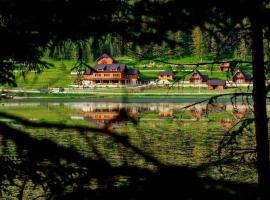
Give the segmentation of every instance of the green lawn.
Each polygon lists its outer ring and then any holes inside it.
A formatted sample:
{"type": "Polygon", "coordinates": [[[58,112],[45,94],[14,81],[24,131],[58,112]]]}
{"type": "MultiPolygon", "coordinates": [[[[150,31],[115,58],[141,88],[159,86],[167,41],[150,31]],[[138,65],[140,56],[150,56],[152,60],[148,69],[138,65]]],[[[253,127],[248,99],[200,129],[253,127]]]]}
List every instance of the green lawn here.
{"type": "MultiPolygon", "coordinates": [[[[24,78],[20,72],[15,72],[16,77],[16,81],[18,88],[23,89],[36,89],[43,90],[48,88],[57,87],[70,87],[71,84],[74,84],[74,80],[76,79],[76,75],[71,75],[71,70],[74,66],[76,62],[75,60],[62,60],[64,61],[48,60],[48,59],[44,60],[54,65],[52,68],[46,69],[41,73],[29,72],[24,78]]],[[[156,79],[158,75],[158,71],[167,70],[175,70],[175,80],[189,80],[190,75],[195,66],[186,66],[183,68],[179,68],[179,66],[174,66],[170,64],[166,64],[155,61],[145,60],[136,60],[132,58],[126,56],[115,58],[119,63],[123,63],[131,68],[135,68],[139,69],[141,73],[140,76],[142,78],[149,78],[156,79]],[[185,71],[176,71],[180,69],[185,71]]],[[[197,68],[204,75],[208,75],[209,79],[226,79],[231,77],[231,75],[219,71],[219,65],[201,66],[197,68]]],[[[183,58],[173,59],[158,58],[164,62],[179,63],[196,63],[201,61],[196,58],[192,57],[187,57],[183,58]]],[[[251,74],[249,66],[245,65],[242,65],[241,68],[245,70],[246,73],[251,74]]],[[[93,62],[89,62],[89,66],[93,66],[97,63],[93,62]]],[[[208,62],[211,60],[203,60],[203,62],[208,62]]],[[[11,88],[7,86],[3,86],[6,88],[11,88]]]]}

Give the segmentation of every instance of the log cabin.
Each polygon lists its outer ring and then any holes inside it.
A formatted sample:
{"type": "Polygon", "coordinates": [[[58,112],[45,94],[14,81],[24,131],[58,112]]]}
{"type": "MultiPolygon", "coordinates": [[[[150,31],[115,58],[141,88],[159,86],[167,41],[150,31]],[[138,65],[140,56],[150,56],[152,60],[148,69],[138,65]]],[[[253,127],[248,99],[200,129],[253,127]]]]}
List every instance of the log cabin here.
{"type": "Polygon", "coordinates": [[[112,57],[107,54],[104,54],[102,55],[98,58],[96,59],[98,60],[96,60],[98,64],[113,64],[118,62],[112,58],[112,57]]]}
{"type": "Polygon", "coordinates": [[[223,72],[227,72],[232,70],[232,64],[229,62],[223,62],[225,63],[221,63],[220,68],[221,71],[223,72]]]}
{"type": "Polygon", "coordinates": [[[243,72],[239,70],[237,70],[233,76],[232,79],[233,82],[238,83],[248,83],[252,80],[251,75],[248,75],[243,72]]]}
{"type": "Polygon", "coordinates": [[[173,72],[171,71],[162,71],[158,73],[158,79],[161,80],[173,80],[174,76],[173,78],[173,72]]]}
{"type": "Polygon", "coordinates": [[[190,83],[204,83],[208,80],[208,76],[206,75],[204,75],[197,70],[194,70],[191,75],[190,79],[189,80],[190,83]]]}
{"type": "Polygon", "coordinates": [[[139,74],[140,74],[139,70],[135,69],[129,69],[126,65],[117,63],[112,63],[115,61],[110,57],[103,57],[105,56],[101,57],[96,61],[102,61],[102,63],[107,63],[105,64],[97,64],[94,68],[90,68],[84,71],[83,75],[83,79],[82,81],[84,85],[91,85],[102,84],[107,85],[111,84],[124,85],[137,85],[139,82],[139,74]]]}
{"type": "Polygon", "coordinates": [[[207,81],[208,89],[209,90],[216,90],[214,89],[220,90],[224,90],[226,86],[226,81],[224,80],[209,80],[207,81]]]}

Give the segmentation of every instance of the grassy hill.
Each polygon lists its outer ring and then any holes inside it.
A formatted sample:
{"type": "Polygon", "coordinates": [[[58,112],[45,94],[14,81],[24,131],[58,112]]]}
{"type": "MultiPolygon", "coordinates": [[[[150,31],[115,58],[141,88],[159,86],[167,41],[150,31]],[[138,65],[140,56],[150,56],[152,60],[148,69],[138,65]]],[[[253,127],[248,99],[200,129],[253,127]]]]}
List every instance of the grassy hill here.
{"type": "MultiPolygon", "coordinates": [[[[48,69],[46,69],[41,73],[29,72],[24,78],[20,72],[16,72],[16,81],[18,88],[27,89],[41,89],[39,90],[55,87],[70,87],[70,85],[74,83],[76,76],[71,74],[71,70],[74,66],[76,62],[75,60],[64,60],[60,61],[47,59],[46,61],[54,65],[55,66],[48,69]]],[[[175,70],[175,79],[188,80],[191,72],[196,66],[186,66],[183,69],[183,66],[171,64],[168,63],[182,64],[180,63],[198,63],[201,61],[196,58],[192,57],[188,57],[176,59],[172,59],[160,58],[158,60],[163,62],[161,62],[150,60],[136,60],[130,57],[124,56],[122,57],[114,58],[120,63],[126,64],[129,68],[135,68],[139,69],[141,73],[140,76],[142,78],[157,78],[158,71],[165,70],[175,70]]],[[[225,79],[228,74],[224,73],[219,70],[219,65],[207,65],[196,68],[199,70],[205,75],[207,75],[211,79],[225,79]]],[[[249,66],[242,65],[240,68],[244,69],[245,72],[250,73],[249,66]]],[[[87,63],[91,66],[93,66],[97,63],[95,61],[87,63]]],[[[203,62],[208,62],[211,60],[203,60],[203,62]]],[[[5,88],[9,88],[9,86],[4,86],[5,88]]]]}

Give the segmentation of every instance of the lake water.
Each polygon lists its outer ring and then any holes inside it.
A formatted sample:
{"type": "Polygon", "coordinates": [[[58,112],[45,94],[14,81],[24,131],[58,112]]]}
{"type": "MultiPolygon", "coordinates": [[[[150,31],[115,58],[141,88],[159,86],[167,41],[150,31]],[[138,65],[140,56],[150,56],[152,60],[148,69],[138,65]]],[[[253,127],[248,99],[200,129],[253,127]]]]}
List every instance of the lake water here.
{"type": "MultiPolygon", "coordinates": [[[[68,149],[78,156],[89,159],[106,161],[110,166],[117,167],[125,165],[155,170],[157,165],[176,166],[182,166],[194,168],[200,168],[199,176],[208,176],[218,179],[250,183],[256,183],[257,177],[254,166],[255,153],[254,136],[252,124],[248,125],[238,134],[237,131],[245,120],[252,117],[252,110],[250,105],[237,103],[202,104],[190,106],[190,103],[125,103],[117,102],[113,103],[99,102],[58,102],[54,103],[34,102],[3,103],[0,107],[0,124],[8,124],[17,135],[16,129],[26,135],[25,142],[18,142],[16,136],[12,137],[1,133],[0,138],[2,144],[0,148],[1,156],[10,160],[28,163],[32,159],[36,160],[33,168],[37,170],[36,165],[41,166],[45,163],[52,162],[50,166],[59,167],[70,162],[60,152],[68,149]],[[41,152],[45,149],[48,154],[32,154],[31,151],[41,152]],[[54,156],[64,158],[53,163],[54,156]],[[32,141],[41,143],[33,147],[32,141]],[[62,148],[57,152],[53,152],[53,148],[62,148]],[[47,141],[49,149],[46,149],[46,145],[42,147],[47,141]],[[19,116],[22,121],[13,116],[19,116]]],[[[73,159],[72,163],[77,163],[73,159]]]]}

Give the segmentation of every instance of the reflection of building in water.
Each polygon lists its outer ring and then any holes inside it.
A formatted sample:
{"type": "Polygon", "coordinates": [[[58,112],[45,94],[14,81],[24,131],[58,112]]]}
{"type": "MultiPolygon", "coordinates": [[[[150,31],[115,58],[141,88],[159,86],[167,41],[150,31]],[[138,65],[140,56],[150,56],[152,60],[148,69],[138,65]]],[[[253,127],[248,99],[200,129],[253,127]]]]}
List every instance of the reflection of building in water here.
{"type": "Polygon", "coordinates": [[[204,116],[205,116],[206,112],[206,107],[207,106],[203,105],[198,104],[198,105],[193,106],[190,108],[189,108],[191,115],[195,118],[200,118],[204,116]]]}
{"type": "Polygon", "coordinates": [[[83,112],[83,117],[85,120],[94,121],[94,122],[108,124],[113,121],[117,119],[119,115],[119,112],[117,111],[96,111],[92,112],[83,112]]]}
{"type": "Polygon", "coordinates": [[[158,116],[161,118],[169,118],[173,117],[173,111],[171,110],[167,110],[169,111],[159,111],[158,116]]]}
{"type": "Polygon", "coordinates": [[[130,107],[128,106],[126,107],[121,104],[102,104],[96,103],[98,104],[89,104],[82,107],[81,109],[83,113],[83,119],[88,121],[93,122],[99,127],[110,127],[111,129],[116,125],[122,122],[133,121],[137,121],[138,117],[138,107],[130,107]]]}
{"type": "Polygon", "coordinates": [[[226,111],[226,105],[224,104],[208,104],[207,109],[207,111],[212,112],[222,112],[226,111]]]}
{"type": "Polygon", "coordinates": [[[232,127],[233,121],[231,118],[225,118],[221,120],[220,123],[223,128],[227,130],[228,129],[232,127]]]}
{"type": "Polygon", "coordinates": [[[236,119],[240,120],[241,119],[245,118],[248,114],[250,112],[250,108],[246,105],[238,105],[234,107],[232,113],[236,119]]]}
{"type": "Polygon", "coordinates": [[[158,117],[161,118],[172,118],[173,116],[173,112],[171,104],[161,104],[158,108],[159,114],[158,112],[158,117]]]}

